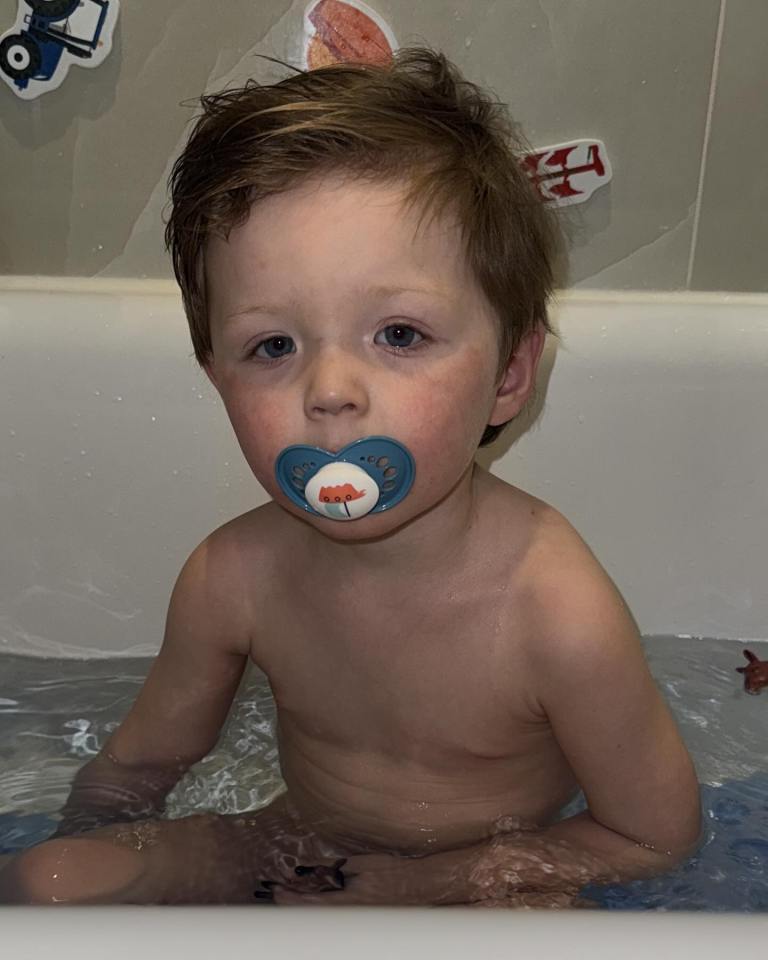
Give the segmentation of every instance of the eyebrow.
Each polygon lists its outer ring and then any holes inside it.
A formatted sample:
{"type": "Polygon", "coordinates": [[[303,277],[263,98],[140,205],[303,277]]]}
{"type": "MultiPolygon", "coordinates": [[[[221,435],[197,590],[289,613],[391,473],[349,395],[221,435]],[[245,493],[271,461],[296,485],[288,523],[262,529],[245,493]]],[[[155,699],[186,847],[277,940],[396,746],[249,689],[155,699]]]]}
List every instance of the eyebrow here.
{"type": "MultiPolygon", "coordinates": [[[[392,297],[404,293],[413,293],[421,295],[432,296],[450,302],[453,298],[447,291],[436,287],[406,287],[395,285],[376,285],[368,288],[364,291],[367,296],[382,299],[392,297]]],[[[247,306],[228,315],[223,319],[226,321],[254,313],[280,313],[283,308],[278,304],[256,304],[258,305],[247,306]]],[[[296,300],[290,300],[287,305],[294,304],[296,300]]]]}

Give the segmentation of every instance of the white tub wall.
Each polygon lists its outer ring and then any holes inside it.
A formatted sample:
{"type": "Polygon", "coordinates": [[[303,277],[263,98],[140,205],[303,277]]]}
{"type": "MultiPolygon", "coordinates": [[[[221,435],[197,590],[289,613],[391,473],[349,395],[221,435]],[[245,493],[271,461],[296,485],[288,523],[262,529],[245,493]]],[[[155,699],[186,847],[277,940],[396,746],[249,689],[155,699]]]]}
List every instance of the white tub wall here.
{"type": "Polygon", "coordinates": [[[556,352],[541,419],[493,467],[495,473],[554,504],[579,530],[625,595],[643,633],[742,638],[768,638],[768,594],[765,573],[768,563],[768,296],[592,293],[565,297],[557,317],[564,342],[556,352]]]}
{"type": "Polygon", "coordinates": [[[257,908],[208,906],[204,908],[115,906],[86,907],[68,906],[65,910],[46,907],[5,908],[2,918],[4,946],[13,946],[12,960],[39,960],[53,955],[59,960],[133,960],[138,956],[154,959],[176,956],[182,949],[185,960],[241,960],[249,956],[295,956],[307,960],[324,960],[331,953],[335,960],[462,960],[479,955],[484,960],[616,960],[620,958],[663,960],[719,960],[736,949],[747,958],[763,956],[768,922],[761,915],[650,911],[512,910],[442,907],[437,913],[427,908],[350,907],[257,908]]]}
{"type": "MultiPolygon", "coordinates": [[[[268,500],[246,466],[217,395],[195,364],[177,288],[163,281],[119,281],[6,278],[0,282],[0,508],[0,650],[42,655],[136,655],[157,652],[171,588],[185,557],[208,532],[226,520],[268,500]]],[[[534,427],[512,445],[504,438],[477,458],[497,474],[555,505],[575,524],[621,589],[644,632],[748,638],[768,638],[768,595],[763,585],[768,549],[768,444],[765,427],[768,393],[768,297],[759,295],[579,294],[564,296],[554,315],[564,342],[548,344],[541,375],[544,407],[534,427]]]]}

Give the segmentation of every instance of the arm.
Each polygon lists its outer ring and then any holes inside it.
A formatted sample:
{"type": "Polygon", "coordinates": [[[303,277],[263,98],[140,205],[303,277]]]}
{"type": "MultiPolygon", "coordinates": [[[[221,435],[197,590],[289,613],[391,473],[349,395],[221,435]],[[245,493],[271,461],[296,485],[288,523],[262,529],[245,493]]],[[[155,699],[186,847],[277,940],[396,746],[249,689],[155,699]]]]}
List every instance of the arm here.
{"type": "Polygon", "coordinates": [[[241,604],[232,601],[237,564],[232,562],[232,549],[225,534],[219,530],[196,548],[182,569],[171,597],[162,647],[130,712],[96,757],[77,772],[56,836],[71,834],[113,822],[149,817],[162,811],[164,798],[185,771],[214,747],[246,665],[248,650],[248,628],[241,604]]]}
{"type": "Polygon", "coordinates": [[[575,890],[589,882],[623,882],[669,871],[693,853],[699,843],[701,827],[699,790],[695,770],[672,717],[647,668],[638,631],[618,592],[593,558],[586,566],[582,560],[561,574],[556,589],[545,590],[534,619],[545,624],[529,654],[538,710],[545,716],[586,797],[589,810],[536,832],[500,835],[485,844],[464,850],[466,861],[474,864],[470,886],[491,896],[504,896],[503,890],[575,890]]]}

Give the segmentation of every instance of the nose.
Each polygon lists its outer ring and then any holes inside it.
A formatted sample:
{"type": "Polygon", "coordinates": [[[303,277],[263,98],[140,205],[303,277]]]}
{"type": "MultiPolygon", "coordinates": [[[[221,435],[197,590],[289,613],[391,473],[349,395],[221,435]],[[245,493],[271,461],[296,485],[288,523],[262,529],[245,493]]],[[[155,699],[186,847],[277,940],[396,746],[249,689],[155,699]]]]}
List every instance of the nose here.
{"type": "Polygon", "coordinates": [[[341,414],[360,417],[368,412],[368,392],[364,379],[362,367],[349,352],[337,346],[320,347],[310,369],[308,383],[305,395],[305,414],[310,419],[316,419],[331,415],[336,416],[341,414]]]}

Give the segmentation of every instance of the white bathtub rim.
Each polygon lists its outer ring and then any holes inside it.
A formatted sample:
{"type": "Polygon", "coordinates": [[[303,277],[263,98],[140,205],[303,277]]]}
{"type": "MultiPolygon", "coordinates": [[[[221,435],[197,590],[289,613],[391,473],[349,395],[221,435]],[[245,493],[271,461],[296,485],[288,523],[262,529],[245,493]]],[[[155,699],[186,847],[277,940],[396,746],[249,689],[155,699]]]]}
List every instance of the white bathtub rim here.
{"type": "MultiPolygon", "coordinates": [[[[121,650],[109,650],[63,643],[41,638],[26,638],[22,643],[0,642],[0,659],[3,655],[39,659],[64,659],[76,661],[93,660],[114,660],[141,659],[155,657],[159,651],[156,643],[137,644],[121,650]]],[[[728,636],[695,636],[688,634],[647,634],[656,638],[664,638],[672,642],[678,639],[709,640],[726,642],[738,647],[767,645],[764,655],[759,659],[768,659],[768,641],[768,637],[752,638],[736,638],[728,636]]]]}
{"type": "MultiPolygon", "coordinates": [[[[160,278],[82,277],[21,275],[0,275],[0,293],[10,292],[86,294],[152,296],[165,296],[180,298],[180,289],[174,279],[160,278]]],[[[629,289],[624,290],[581,288],[556,290],[552,298],[555,310],[558,303],[582,303],[657,304],[661,303],[720,306],[724,305],[768,307],[768,293],[730,291],[658,290],[629,289]]]]}
{"type": "Polygon", "coordinates": [[[48,907],[3,908],[3,945],[16,960],[38,957],[55,944],[58,960],[103,960],[106,943],[111,960],[134,960],[135,956],[164,957],[176,953],[183,942],[185,960],[216,956],[221,959],[246,957],[257,943],[260,952],[300,953],[309,960],[325,958],[330,948],[337,960],[392,960],[396,957],[423,960],[439,948],[441,960],[464,960],[481,949],[484,960],[507,960],[511,955],[533,960],[568,956],[577,960],[615,960],[618,951],[626,959],[677,960],[692,953],[700,960],[719,960],[737,944],[740,952],[763,950],[768,931],[768,919],[765,915],[682,912],[487,910],[457,907],[435,911],[428,908],[295,908],[289,911],[248,907],[104,907],[99,908],[75,907],[59,910],[48,907]]]}

